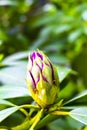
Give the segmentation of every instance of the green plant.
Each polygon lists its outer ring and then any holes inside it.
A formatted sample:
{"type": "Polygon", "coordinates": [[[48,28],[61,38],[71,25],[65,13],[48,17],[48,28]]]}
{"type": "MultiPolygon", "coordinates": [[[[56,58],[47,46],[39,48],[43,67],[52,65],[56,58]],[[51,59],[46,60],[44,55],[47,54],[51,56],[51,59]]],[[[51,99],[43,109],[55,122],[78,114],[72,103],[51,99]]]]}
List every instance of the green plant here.
{"type": "MultiPolygon", "coordinates": [[[[15,112],[19,111],[18,110],[24,114],[25,115],[25,119],[24,120],[20,125],[12,127],[11,129],[14,130],[22,130],[28,129],[32,130],[34,129],[38,129],[50,122],[58,118],[60,118],[63,116],[69,116],[86,125],[87,125],[87,114],[86,116],[87,111],[87,107],[84,105],[82,106],[80,102],[81,102],[82,99],[86,100],[87,92],[87,91],[85,91],[71,99],[70,100],[70,96],[67,100],[64,99],[69,96],[67,94],[71,92],[69,90],[67,91],[68,88],[73,86],[71,86],[72,82],[71,84],[69,81],[70,85],[66,85],[66,89],[67,88],[63,93],[63,90],[59,92],[58,97],[58,98],[54,103],[53,101],[51,106],[51,102],[46,106],[45,104],[45,108],[44,109],[43,102],[45,102],[45,97],[46,99],[46,104],[47,104],[49,100],[51,101],[52,95],[51,96],[49,95],[50,91],[50,90],[47,92],[48,100],[45,94],[44,99],[41,99],[41,101],[38,100],[40,100],[38,96],[41,98],[41,95],[37,95],[40,93],[35,94],[36,92],[32,95],[36,102],[40,104],[39,105],[35,103],[33,104],[32,100],[31,99],[30,103],[18,105],[16,104],[16,100],[14,104],[13,102],[15,101],[8,100],[6,99],[15,98],[19,97],[21,102],[21,97],[30,97],[29,90],[25,87],[20,86],[20,87],[6,85],[6,86],[0,88],[0,102],[1,106],[3,103],[4,110],[2,107],[2,110],[0,112],[0,122],[1,122],[7,118],[9,116],[15,112]],[[65,98],[63,97],[62,97],[64,93],[65,93],[65,98]],[[8,108],[4,108],[7,106],[9,106],[8,108]],[[40,105],[42,106],[39,106],[40,105]]],[[[69,69],[68,68],[56,67],[58,69],[58,73],[60,82],[61,84],[65,78],[66,78],[69,73],[74,74],[76,73],[69,69]],[[62,77],[61,73],[63,73],[63,77],[62,77]],[[64,73],[65,71],[65,75],[64,73]]],[[[44,87],[44,89],[47,89],[47,86],[43,86],[48,84],[46,84],[46,83],[41,80],[39,86],[37,86],[39,90],[40,89],[44,87]],[[43,83],[43,85],[41,88],[42,83],[43,83]]],[[[28,77],[27,76],[28,83],[30,90],[32,89],[33,85],[30,78],[28,77]]],[[[37,65],[37,60],[41,66],[39,57],[42,57],[40,56],[36,58],[36,61],[31,61],[35,63],[32,64],[36,64],[36,65],[32,66],[36,68],[37,65]]],[[[37,75],[36,72],[39,73],[38,67],[36,71],[32,71],[29,67],[28,70],[28,74],[29,72],[29,68],[34,77],[37,77],[34,75],[37,75]]],[[[41,61],[44,66],[45,67],[47,67],[43,64],[46,63],[48,66],[47,59],[43,59],[45,60],[41,61]]],[[[35,57],[34,54],[36,55],[34,51],[30,60],[34,60],[35,59],[31,59],[35,57]]],[[[39,55],[43,55],[44,58],[44,54],[39,52],[36,53],[38,53],[37,57],[39,55]]],[[[19,65],[17,66],[24,64],[21,62],[22,63],[18,62],[16,66],[19,65]]],[[[54,85],[53,88],[55,88],[55,92],[59,91],[58,90],[57,91],[54,85]]],[[[28,66],[31,66],[31,62],[29,62],[28,66]]],[[[50,76],[51,72],[47,74],[50,76]]],[[[48,89],[51,87],[52,86],[48,86],[48,89]]],[[[55,80],[57,80],[58,77],[57,76],[55,80]]],[[[47,71],[49,70],[46,70],[44,67],[45,71],[47,71]]],[[[3,68],[2,67],[2,72],[3,72],[3,68]]],[[[41,73],[45,73],[44,71],[41,73]]],[[[61,85],[60,83],[60,87],[62,87],[61,85]]],[[[32,91],[34,90],[30,91],[30,92],[34,92],[32,91]]],[[[53,71],[53,70],[54,69],[50,70],[53,71]]],[[[53,72],[56,73],[56,71],[53,72]]],[[[3,76],[4,73],[2,73],[3,76]]],[[[7,76],[9,76],[8,73],[7,76]]],[[[45,77],[48,78],[48,77],[49,76],[45,77]]],[[[42,93],[41,91],[40,94],[42,93]]],[[[9,68],[8,66],[7,68],[9,68]]],[[[14,78],[16,78],[15,76],[14,78]]],[[[73,89],[75,89],[74,87],[73,89]]],[[[50,61],[49,62],[50,64],[50,61]]],[[[16,69],[15,70],[16,72],[16,69]]],[[[50,78],[49,79],[50,81],[50,78]]]]}
{"type": "Polygon", "coordinates": [[[79,0],[75,1],[73,0],[69,1],[69,0],[65,1],[61,0],[47,0],[43,1],[37,0],[5,0],[0,0],[0,114],[1,112],[0,119],[4,121],[0,121],[0,128],[7,129],[14,128],[18,126],[25,130],[29,129],[32,123],[33,125],[35,114],[38,118],[36,122],[33,126],[36,125],[35,129],[64,130],[70,129],[71,130],[79,130],[77,129],[86,130],[87,128],[87,114],[86,116],[87,110],[87,76],[87,4],[86,0],[79,0]],[[33,100],[29,91],[27,88],[26,77],[26,70],[28,53],[32,51],[37,49],[37,48],[43,51],[49,58],[56,67],[58,72],[60,89],[58,93],[58,98],[50,108],[44,111],[44,114],[40,118],[40,114],[39,109],[42,113],[41,107],[38,107],[33,100]],[[69,112],[69,116],[59,115],[54,114],[59,114],[59,111],[69,112]],[[27,117],[28,114],[31,120],[29,124],[27,117]]]}

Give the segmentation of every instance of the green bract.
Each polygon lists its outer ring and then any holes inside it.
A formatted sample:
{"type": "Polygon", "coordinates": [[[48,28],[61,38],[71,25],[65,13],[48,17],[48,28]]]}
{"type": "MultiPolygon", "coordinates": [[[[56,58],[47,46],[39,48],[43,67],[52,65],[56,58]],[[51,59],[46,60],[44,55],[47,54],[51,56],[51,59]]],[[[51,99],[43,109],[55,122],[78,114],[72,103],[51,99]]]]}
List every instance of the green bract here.
{"type": "Polygon", "coordinates": [[[33,53],[29,55],[29,60],[27,68],[27,79],[28,87],[34,100],[43,108],[44,108],[54,103],[55,99],[56,99],[57,93],[59,89],[59,83],[58,76],[56,68],[50,61],[48,58],[43,52],[39,51],[37,51],[33,52],[33,53]]]}

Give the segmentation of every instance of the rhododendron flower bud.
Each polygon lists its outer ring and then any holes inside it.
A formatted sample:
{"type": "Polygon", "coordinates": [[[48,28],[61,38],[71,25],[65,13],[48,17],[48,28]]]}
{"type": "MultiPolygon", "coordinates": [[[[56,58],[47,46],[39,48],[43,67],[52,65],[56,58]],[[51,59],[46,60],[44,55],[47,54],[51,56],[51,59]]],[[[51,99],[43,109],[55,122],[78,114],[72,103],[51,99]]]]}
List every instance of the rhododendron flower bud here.
{"type": "Polygon", "coordinates": [[[45,108],[50,105],[54,103],[55,100],[59,89],[59,85],[58,74],[56,68],[51,62],[49,59],[43,52],[39,51],[34,51],[36,52],[32,52],[29,56],[29,60],[27,68],[27,79],[28,87],[30,91],[32,98],[43,108],[45,108]]]}

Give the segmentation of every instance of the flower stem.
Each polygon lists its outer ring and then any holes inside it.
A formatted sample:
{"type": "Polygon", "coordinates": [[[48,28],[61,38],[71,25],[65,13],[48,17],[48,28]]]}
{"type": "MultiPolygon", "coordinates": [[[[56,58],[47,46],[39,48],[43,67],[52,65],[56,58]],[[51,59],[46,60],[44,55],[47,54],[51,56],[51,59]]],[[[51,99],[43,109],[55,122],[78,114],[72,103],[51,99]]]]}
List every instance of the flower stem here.
{"type": "Polygon", "coordinates": [[[24,108],[29,108],[40,109],[40,107],[38,106],[27,104],[20,106],[24,108]]]}
{"type": "Polygon", "coordinates": [[[20,111],[26,116],[28,116],[29,115],[27,111],[25,109],[21,108],[18,110],[20,111]]]}
{"type": "Polygon", "coordinates": [[[57,115],[61,115],[66,116],[64,115],[69,115],[69,112],[63,111],[53,111],[55,112],[51,112],[50,114],[57,115]]]}
{"type": "Polygon", "coordinates": [[[13,130],[25,130],[29,129],[30,130],[34,130],[34,128],[37,124],[42,116],[43,112],[43,109],[42,109],[39,111],[38,112],[33,118],[30,119],[28,118],[27,117],[23,123],[19,125],[12,128],[10,129],[13,130]],[[31,128],[30,129],[30,127],[31,127],[31,128]]]}
{"type": "Polygon", "coordinates": [[[41,109],[37,114],[35,117],[35,121],[34,122],[30,128],[29,130],[34,130],[35,127],[40,120],[43,114],[44,110],[45,109],[41,109]]]}
{"type": "Polygon", "coordinates": [[[10,129],[13,130],[29,130],[27,129],[31,130],[29,129],[31,125],[32,125],[36,118],[36,116],[34,117],[33,118],[29,120],[28,118],[25,119],[23,123],[19,125],[12,128],[10,129]]]}
{"type": "Polygon", "coordinates": [[[28,118],[26,119],[25,120],[22,124],[21,124],[10,129],[13,130],[25,130],[26,128],[26,130],[30,127],[31,123],[28,118]]]}

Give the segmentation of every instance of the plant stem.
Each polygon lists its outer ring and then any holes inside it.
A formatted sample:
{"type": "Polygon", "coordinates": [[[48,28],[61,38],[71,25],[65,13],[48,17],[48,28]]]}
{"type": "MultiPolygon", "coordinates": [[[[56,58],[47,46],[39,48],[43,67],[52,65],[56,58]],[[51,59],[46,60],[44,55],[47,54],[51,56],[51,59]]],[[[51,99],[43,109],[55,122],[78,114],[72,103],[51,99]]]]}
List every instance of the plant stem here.
{"type": "Polygon", "coordinates": [[[24,105],[23,105],[20,107],[29,108],[40,109],[40,107],[38,106],[26,104],[24,105]]]}
{"type": "Polygon", "coordinates": [[[21,124],[10,129],[13,130],[28,130],[35,120],[36,118],[36,116],[34,117],[33,118],[29,120],[28,118],[24,119],[26,120],[21,124]]]}
{"type": "Polygon", "coordinates": [[[20,111],[26,116],[28,116],[29,115],[27,111],[25,109],[21,108],[18,110],[20,111]]]}
{"type": "Polygon", "coordinates": [[[27,130],[28,128],[29,130],[33,130],[36,125],[40,119],[41,117],[43,112],[43,109],[40,110],[40,111],[38,111],[38,113],[32,119],[29,119],[27,118],[25,119],[25,121],[21,124],[15,127],[11,128],[11,130],[27,130]],[[30,126],[31,126],[31,129],[30,129],[30,126]],[[32,125],[33,124],[33,125],[32,125]],[[31,125],[32,125],[32,126],[31,125]]]}
{"type": "MultiPolygon", "coordinates": [[[[19,110],[20,111],[26,116],[28,116],[28,112],[24,109],[20,107],[19,110]]],[[[13,106],[18,106],[14,104],[13,104],[13,106]]]]}
{"type": "Polygon", "coordinates": [[[58,116],[50,114],[47,114],[45,117],[40,120],[35,128],[35,130],[36,130],[46,125],[55,120],[59,118],[58,116]]]}
{"type": "Polygon", "coordinates": [[[51,112],[50,114],[57,115],[61,115],[66,116],[64,115],[69,115],[69,112],[63,111],[53,111],[55,112],[51,112]]]}
{"type": "Polygon", "coordinates": [[[45,109],[41,109],[37,114],[35,118],[35,120],[30,129],[28,130],[34,130],[35,127],[40,120],[43,114],[44,110],[45,109]]]}
{"type": "Polygon", "coordinates": [[[25,120],[22,124],[21,124],[10,129],[13,130],[27,130],[30,126],[31,124],[28,118],[26,119],[25,120]]]}

